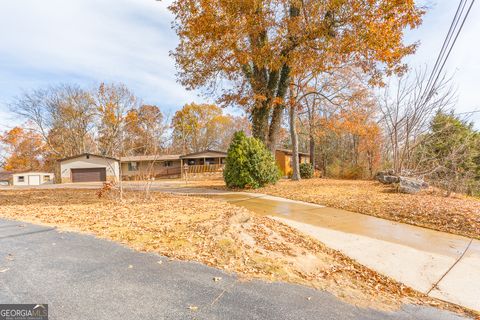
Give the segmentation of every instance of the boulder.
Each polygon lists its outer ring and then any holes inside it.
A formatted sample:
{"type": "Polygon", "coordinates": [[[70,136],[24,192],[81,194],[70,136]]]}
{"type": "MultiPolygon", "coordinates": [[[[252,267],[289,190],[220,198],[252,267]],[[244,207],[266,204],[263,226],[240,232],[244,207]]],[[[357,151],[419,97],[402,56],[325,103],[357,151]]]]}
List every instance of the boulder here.
{"type": "Polygon", "coordinates": [[[387,175],[389,176],[384,176],[382,181],[379,181],[385,184],[390,184],[399,183],[400,181],[400,177],[398,176],[393,176],[387,175]]]}
{"type": "Polygon", "coordinates": [[[425,181],[409,178],[403,177],[399,177],[399,182],[398,191],[402,193],[411,194],[416,194],[422,190],[428,188],[428,183],[424,182],[425,181]]]}
{"type": "Polygon", "coordinates": [[[398,176],[395,176],[393,170],[385,170],[387,171],[382,171],[378,172],[375,176],[375,179],[384,184],[388,184],[399,183],[400,181],[398,176]]]}

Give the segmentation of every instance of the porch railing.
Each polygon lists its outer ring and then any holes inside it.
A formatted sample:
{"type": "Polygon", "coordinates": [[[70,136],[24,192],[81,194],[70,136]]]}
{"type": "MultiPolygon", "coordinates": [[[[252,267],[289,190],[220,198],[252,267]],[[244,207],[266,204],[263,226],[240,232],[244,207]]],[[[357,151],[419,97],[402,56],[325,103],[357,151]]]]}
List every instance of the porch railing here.
{"type": "Polygon", "coordinates": [[[187,171],[188,173],[193,174],[201,173],[214,172],[219,172],[223,171],[225,165],[223,164],[206,164],[204,165],[189,165],[187,171]]]}

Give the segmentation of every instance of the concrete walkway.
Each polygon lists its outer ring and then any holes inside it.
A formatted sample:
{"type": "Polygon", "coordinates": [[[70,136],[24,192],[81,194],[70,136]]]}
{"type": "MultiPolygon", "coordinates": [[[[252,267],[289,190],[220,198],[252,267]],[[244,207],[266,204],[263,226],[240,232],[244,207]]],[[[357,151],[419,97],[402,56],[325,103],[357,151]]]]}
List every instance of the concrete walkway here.
{"type": "Polygon", "coordinates": [[[196,191],[189,188],[189,194],[201,194],[244,207],[260,215],[270,216],[299,230],[319,240],[332,248],[340,251],[364,265],[382,274],[386,275],[430,296],[480,311],[480,241],[474,240],[464,237],[436,231],[342,210],[329,208],[318,205],[259,194],[229,192],[225,193],[203,190],[196,191]]]}

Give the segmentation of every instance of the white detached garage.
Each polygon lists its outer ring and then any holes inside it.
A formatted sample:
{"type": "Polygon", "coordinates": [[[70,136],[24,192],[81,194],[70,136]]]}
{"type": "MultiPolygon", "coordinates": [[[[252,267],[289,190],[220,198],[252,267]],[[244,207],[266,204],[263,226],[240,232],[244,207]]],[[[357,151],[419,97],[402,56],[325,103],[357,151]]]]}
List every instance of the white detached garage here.
{"type": "Polygon", "coordinates": [[[84,153],[73,157],[65,158],[60,160],[60,165],[61,179],[62,183],[79,182],[95,182],[118,181],[119,177],[119,160],[115,158],[92,154],[88,153],[84,153]]]}
{"type": "Polygon", "coordinates": [[[12,178],[14,186],[36,186],[46,184],[52,184],[54,180],[54,174],[45,172],[24,172],[20,173],[13,174],[12,178]]]}

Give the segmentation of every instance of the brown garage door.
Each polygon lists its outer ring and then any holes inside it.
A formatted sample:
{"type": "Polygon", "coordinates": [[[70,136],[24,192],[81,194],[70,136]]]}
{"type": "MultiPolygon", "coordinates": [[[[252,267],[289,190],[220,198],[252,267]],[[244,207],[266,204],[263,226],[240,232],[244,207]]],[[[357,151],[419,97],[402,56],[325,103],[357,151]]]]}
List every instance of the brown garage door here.
{"type": "Polygon", "coordinates": [[[81,169],[71,169],[72,175],[72,182],[93,182],[106,181],[106,168],[83,168],[81,169]]]}

